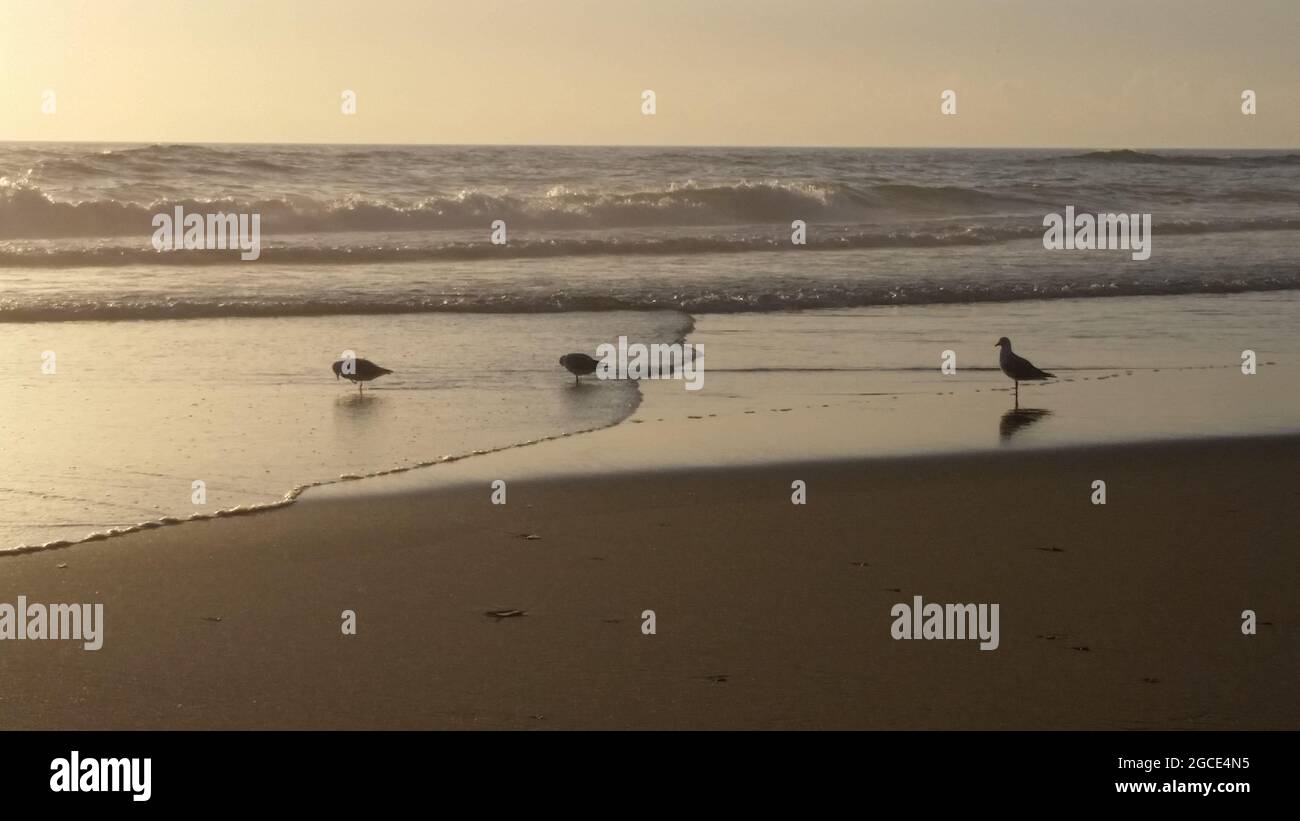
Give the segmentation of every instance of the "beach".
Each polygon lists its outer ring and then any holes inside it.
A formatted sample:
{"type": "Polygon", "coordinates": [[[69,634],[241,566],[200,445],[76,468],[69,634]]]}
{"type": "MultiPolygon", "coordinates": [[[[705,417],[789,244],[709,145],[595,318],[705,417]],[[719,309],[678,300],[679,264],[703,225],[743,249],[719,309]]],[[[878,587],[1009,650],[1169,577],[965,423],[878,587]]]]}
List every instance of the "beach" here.
{"type": "MultiPolygon", "coordinates": [[[[665,381],[654,386],[631,419],[614,427],[401,473],[315,488],[280,510],[192,522],[3,559],[7,600],[104,603],[104,647],[92,653],[75,642],[7,641],[0,725],[10,728],[489,728],[503,729],[816,728],[1297,728],[1300,716],[1288,691],[1300,668],[1294,588],[1300,580],[1293,476],[1300,438],[1287,436],[1025,447],[866,456],[832,448],[845,424],[880,419],[869,407],[773,409],[737,417],[755,420],[750,431],[721,416],[683,412],[696,397],[665,381]],[[891,636],[891,608],[916,596],[928,601],[999,604],[1001,636],[996,651],[981,651],[975,641],[898,640],[891,636]],[[1257,612],[1256,635],[1241,632],[1246,609],[1257,612]],[[492,504],[494,479],[506,480],[505,504],[492,504]],[[1096,479],[1107,482],[1106,504],[1092,504],[1096,479]],[[805,482],[806,504],[791,503],[795,480],[805,482]],[[341,629],[348,610],[355,616],[355,635],[341,629]],[[654,634],[643,633],[647,610],[654,610],[654,634]]],[[[999,442],[993,415],[982,420],[989,440],[999,442]]]]}
{"type": "MultiPolygon", "coordinates": [[[[915,454],[1290,433],[1300,430],[1293,387],[1300,376],[1299,290],[1242,294],[1196,294],[691,315],[676,310],[516,314],[401,314],[389,316],[235,317],[142,321],[0,322],[0,343],[21,365],[0,373],[0,436],[6,468],[0,487],[0,550],[77,540],[93,533],[277,503],[304,487],[345,483],[351,493],[390,486],[384,474],[553,437],[569,437],[619,424],[645,429],[613,455],[596,440],[574,443],[573,455],[532,466],[538,474],[700,466],[727,463],[915,454]],[[559,354],[614,341],[621,335],[641,343],[685,341],[703,347],[701,389],[688,391],[684,381],[574,380],[557,362],[559,354]],[[1049,385],[1024,384],[1017,411],[992,343],[1011,328],[1019,349],[1061,377],[1049,385]],[[365,397],[329,369],[345,349],[396,371],[367,386],[365,397]],[[660,433],[660,420],[695,422],[680,435],[660,433]],[[1242,374],[1242,351],[1255,352],[1258,374],[1242,374]],[[56,354],[54,372],[42,373],[42,351],[56,354]],[[955,373],[941,372],[945,350],[955,357],[955,373]]],[[[416,485],[440,482],[440,471],[415,471],[416,485]]]]}
{"type": "Polygon", "coordinates": [[[0,728],[574,729],[1199,729],[1300,728],[1290,686],[1299,670],[1294,464],[1300,452],[1300,283],[1293,264],[1300,167],[1293,153],[1022,150],[35,144],[0,144],[0,346],[13,366],[0,371],[0,728]],[[262,245],[255,261],[218,248],[163,252],[149,246],[149,214],[258,212],[262,245]],[[1145,260],[1121,250],[1048,250],[1042,219],[1073,203],[1089,212],[1154,213],[1145,260]],[[691,345],[694,371],[574,379],[560,357],[624,345],[691,345]],[[42,613],[101,613],[93,641],[42,638],[5,620],[26,602],[42,613]],[[998,338],[1053,377],[1014,385],[999,365],[998,338]],[[360,389],[331,368],[352,356],[389,371],[360,389]],[[500,215],[510,239],[495,246],[486,228],[500,215]],[[794,220],[807,221],[806,246],[791,241],[794,220]]]}
{"type": "MultiPolygon", "coordinates": [[[[104,602],[105,646],[91,653],[70,642],[12,642],[6,649],[0,724],[8,728],[643,728],[1088,728],[1300,728],[1291,686],[1300,670],[1297,624],[1293,470],[1300,440],[1283,438],[722,468],[511,482],[506,505],[491,505],[489,487],[478,482],[430,491],[302,501],[280,511],[189,524],[5,559],[6,591],[21,590],[32,600],[104,602]],[[899,641],[890,637],[890,607],[916,595],[935,601],[1000,603],[1001,646],[985,653],[970,641],[899,641]],[[1099,475],[1109,480],[1106,506],[1089,504],[1090,482],[1099,475]],[[1249,607],[1259,613],[1258,635],[1243,636],[1241,613],[1249,607]],[[807,481],[807,505],[790,504],[791,479],[807,481]],[[356,635],[339,630],[344,609],[356,613],[356,635]],[[641,632],[645,610],[655,610],[656,633],[641,632]],[[512,609],[524,615],[494,619],[486,612],[512,609]]],[[[538,444],[558,458],[569,441],[538,444]]]]}

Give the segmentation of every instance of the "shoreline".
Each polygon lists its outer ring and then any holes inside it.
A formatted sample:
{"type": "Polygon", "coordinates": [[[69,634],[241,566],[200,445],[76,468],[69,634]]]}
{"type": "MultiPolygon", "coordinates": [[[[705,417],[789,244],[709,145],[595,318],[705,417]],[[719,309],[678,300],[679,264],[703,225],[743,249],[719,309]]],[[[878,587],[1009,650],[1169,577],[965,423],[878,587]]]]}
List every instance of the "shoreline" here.
{"type": "Polygon", "coordinates": [[[122,335],[105,326],[0,328],[18,349],[59,351],[58,376],[11,374],[6,383],[17,400],[0,424],[12,444],[12,478],[0,496],[0,546],[38,548],[159,522],[279,506],[303,487],[363,476],[368,495],[398,485],[440,484],[442,471],[414,472],[404,484],[386,477],[457,455],[517,446],[565,432],[598,430],[584,446],[524,459],[530,473],[653,468],[892,455],[1297,432],[1287,387],[1297,375],[1290,319],[1298,300],[1259,296],[1151,301],[1082,299],[1063,312],[1055,302],[1008,307],[948,306],[901,310],[688,316],[672,312],[397,321],[377,334],[365,317],[329,324],[305,320],[145,323],[122,335]],[[632,329],[649,340],[660,334],[706,346],[705,388],[691,393],[675,380],[626,384],[587,380],[578,388],[548,353],[584,347],[574,339],[633,338],[632,329]],[[1045,386],[1023,386],[1023,413],[1014,410],[1008,382],[992,365],[990,330],[1015,327],[1028,352],[1062,378],[1045,386]],[[364,399],[340,390],[311,363],[330,355],[345,338],[397,371],[364,399]],[[220,359],[199,355],[217,336],[251,348],[246,382],[235,383],[220,359]],[[1156,307],[1178,336],[1147,343],[1143,328],[1156,307]],[[1232,362],[1247,345],[1259,351],[1259,374],[1245,379],[1232,362]],[[960,356],[958,373],[943,376],[937,366],[945,349],[960,356]],[[204,480],[205,497],[192,495],[195,480],[204,480]],[[1089,327],[1106,327],[1106,338],[1094,337],[1089,327]],[[261,344],[269,332],[278,345],[261,344]]]}
{"type": "Polygon", "coordinates": [[[5,558],[4,600],[104,603],[104,649],[91,653],[65,642],[3,642],[12,685],[0,699],[0,725],[9,728],[1187,728],[1300,727],[1300,710],[1286,689],[1300,671],[1299,614],[1291,595],[1300,579],[1290,475],[1300,451],[1300,437],[1269,438],[738,467],[510,481],[507,505],[492,506],[488,486],[458,485],[390,495],[308,496],[272,515],[228,518],[135,533],[106,542],[5,558]],[[918,595],[929,601],[1001,603],[1001,643],[990,653],[959,641],[897,641],[890,638],[890,607],[918,595]],[[1100,474],[1109,482],[1107,506],[1089,505],[1089,483],[1100,474]],[[1239,613],[1248,606],[1259,612],[1258,635],[1242,636],[1239,613]],[[1013,501],[1028,505],[1016,523],[987,513],[1013,501]],[[807,481],[808,505],[791,505],[791,478],[807,481]],[[656,610],[657,635],[640,633],[644,610],[656,610]],[[356,613],[357,635],[341,635],[340,614],[356,613]],[[513,609],[525,615],[494,618],[485,613],[513,609]]]}
{"type": "Polygon", "coordinates": [[[335,488],[353,483],[404,474],[459,462],[466,459],[506,452],[612,428],[622,423],[626,418],[603,427],[560,433],[533,440],[459,454],[454,454],[427,461],[387,468],[365,474],[347,474],[331,479],[323,479],[294,486],[277,501],[253,504],[241,504],[208,512],[196,513],[186,517],[165,517],[93,532],[82,538],[51,541],[43,544],[26,544],[0,550],[0,561],[6,556],[59,550],[80,545],[118,538],[140,532],[217,519],[265,514],[296,504],[304,493],[323,488],[335,488]]]}
{"type": "MultiPolygon", "coordinates": [[[[462,489],[482,480],[478,475],[443,477],[425,471],[487,456],[512,455],[515,451],[618,428],[632,422],[636,410],[623,419],[599,428],[565,432],[500,447],[444,456],[428,461],[388,468],[365,474],[347,475],[296,485],[275,502],[242,504],[183,517],[164,517],[92,532],[79,539],[62,539],[40,544],[24,544],[0,549],[0,563],[8,557],[62,550],[120,538],[143,532],[213,520],[266,515],[299,503],[308,494],[327,494],[326,498],[368,498],[462,489]],[[400,488],[380,488],[380,482],[391,477],[410,479],[410,484],[400,488]]],[[[793,457],[713,466],[677,464],[609,469],[608,476],[660,477],[666,480],[675,476],[732,470],[738,467],[762,469],[813,467],[833,468],[865,463],[882,467],[913,462],[956,461],[986,457],[999,453],[998,447],[882,454],[874,456],[848,455],[815,460],[793,457]]],[[[1217,443],[1287,443],[1300,437],[1300,433],[1233,434],[1208,434],[1177,437],[1079,443],[1057,443],[1023,449],[1022,453],[1084,453],[1095,450],[1122,449],[1130,452],[1145,449],[1156,450],[1217,443]]],[[[575,467],[547,471],[530,464],[526,481],[560,481],[573,475],[575,467]]]]}

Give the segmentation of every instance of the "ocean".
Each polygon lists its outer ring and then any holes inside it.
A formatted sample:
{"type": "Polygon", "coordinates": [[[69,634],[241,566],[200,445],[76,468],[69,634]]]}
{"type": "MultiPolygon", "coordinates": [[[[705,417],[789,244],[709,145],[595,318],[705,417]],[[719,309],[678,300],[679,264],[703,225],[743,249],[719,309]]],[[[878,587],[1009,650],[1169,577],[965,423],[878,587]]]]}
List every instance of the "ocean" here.
{"type": "MultiPolygon", "coordinates": [[[[957,349],[966,377],[1003,388],[990,347],[1000,335],[1023,339],[1040,364],[1077,371],[1236,368],[1246,347],[1270,363],[1295,364],[1300,272],[1300,154],[1289,152],[234,145],[121,145],[0,143],[0,349],[10,366],[0,375],[0,548],[75,539],[97,531],[279,502],[297,489],[619,424],[635,413],[643,398],[637,384],[589,381],[576,390],[557,357],[624,336],[645,341],[707,340],[705,403],[725,398],[756,407],[775,394],[814,404],[860,395],[934,393],[941,350],[957,349]],[[189,213],[260,213],[262,249],[256,262],[228,250],[159,252],[151,245],[153,216],[180,207],[189,213]],[[1042,218],[1069,205],[1079,212],[1152,214],[1152,255],[1141,262],[1125,251],[1047,251],[1042,218]],[[394,370],[360,397],[329,368],[348,349],[394,370]],[[806,245],[791,243],[793,221],[806,223],[806,245]],[[504,221],[506,244],[490,241],[497,220],[504,221]]],[[[1259,403],[1246,412],[1147,417],[1182,435],[1300,429],[1296,408],[1259,403]]],[[[1078,431],[1154,434],[1154,424],[1094,419],[1078,431]]]]}
{"type": "Polygon", "coordinates": [[[3,320],[307,315],[420,312],[537,312],[664,309],[717,312],[1124,294],[1164,294],[1294,288],[1300,285],[1292,254],[1300,221],[1300,153],[1267,153],[897,150],[121,145],[0,145],[0,268],[6,271],[3,320]],[[1042,217],[1070,205],[1084,212],[1151,212],[1158,238],[1153,261],[1136,267],[1123,255],[1041,255],[1042,217]],[[160,256],[150,245],[152,216],[180,205],[191,211],[260,212],[266,244],[257,267],[235,266],[225,251],[160,256]],[[13,270],[41,269],[46,287],[14,283],[13,270]],[[790,245],[790,223],[798,218],[809,224],[807,245],[790,245]],[[509,244],[490,244],[490,224],[505,220],[509,244]]]}

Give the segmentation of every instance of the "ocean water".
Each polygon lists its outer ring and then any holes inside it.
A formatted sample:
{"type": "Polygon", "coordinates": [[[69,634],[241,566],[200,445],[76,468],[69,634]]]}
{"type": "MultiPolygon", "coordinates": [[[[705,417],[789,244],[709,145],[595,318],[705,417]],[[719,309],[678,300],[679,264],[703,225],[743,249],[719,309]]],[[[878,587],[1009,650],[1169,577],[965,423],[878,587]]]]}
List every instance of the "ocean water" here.
{"type": "Polygon", "coordinates": [[[0,319],[118,318],[463,311],[545,311],[672,308],[714,312],[1032,298],[1086,294],[1165,294],[1299,287],[1294,253],[1300,224],[1300,154],[1280,152],[1200,153],[1034,151],[283,146],[130,146],[0,144],[0,319]],[[1152,213],[1156,237],[1151,260],[1136,266],[1126,253],[1042,253],[1043,215],[1071,205],[1081,212],[1152,213]],[[190,211],[260,213],[264,248],[256,265],[232,265],[233,251],[159,253],[150,246],[154,214],[190,211]],[[792,247],[790,223],[798,218],[808,224],[808,245],[792,247]],[[504,220],[510,241],[503,247],[489,242],[492,221],[504,220]]]}
{"type": "MultiPolygon", "coordinates": [[[[1232,368],[1246,346],[1286,368],[1296,364],[1300,272],[1300,154],[1286,152],[1002,150],[110,145],[0,143],[0,349],[9,365],[0,375],[0,547],[79,538],[92,531],[282,500],[293,489],[616,424],[635,412],[642,395],[636,384],[594,382],[577,388],[555,360],[624,335],[643,341],[707,340],[709,380],[698,401],[729,397],[757,407],[765,397],[813,405],[862,394],[931,395],[939,350],[959,348],[964,380],[998,377],[981,352],[1006,333],[1069,370],[1232,368]],[[1151,213],[1152,257],[1138,262],[1126,251],[1046,251],[1042,217],[1068,206],[1080,212],[1151,213]],[[155,252],[152,218],[180,207],[191,213],[259,213],[262,257],[245,263],[234,250],[155,252]],[[345,349],[395,370],[360,397],[328,369],[345,349]],[[790,244],[793,220],[807,222],[807,245],[790,244]],[[507,244],[490,243],[494,220],[506,222],[507,244]],[[194,503],[193,482],[202,480],[207,500],[194,503]]],[[[1240,416],[1242,431],[1300,428],[1294,400],[1284,393],[1240,416]]],[[[1232,420],[1228,413],[1160,416],[1140,432],[1219,433],[1232,420]]],[[[1075,429],[1093,434],[1131,423],[1099,414],[1075,429]]]]}

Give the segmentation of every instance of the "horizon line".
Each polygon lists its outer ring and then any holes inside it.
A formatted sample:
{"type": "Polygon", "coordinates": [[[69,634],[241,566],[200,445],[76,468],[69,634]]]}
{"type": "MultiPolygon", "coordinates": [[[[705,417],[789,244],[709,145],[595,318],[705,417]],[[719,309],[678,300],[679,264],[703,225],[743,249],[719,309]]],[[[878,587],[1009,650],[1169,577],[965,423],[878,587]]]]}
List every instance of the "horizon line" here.
{"type": "Polygon", "coordinates": [[[946,146],[885,144],[881,145],[851,144],[771,144],[607,143],[491,143],[379,142],[193,140],[105,140],[0,139],[0,144],[124,145],[201,145],[272,146],[390,147],[503,148],[602,148],[667,149],[754,149],[849,150],[997,150],[1048,151],[1054,150],[1135,151],[1300,151],[1300,145],[1274,146],[1212,146],[1198,145],[1160,146],[1104,146],[1093,144],[1053,145],[950,145],[946,146]]]}

